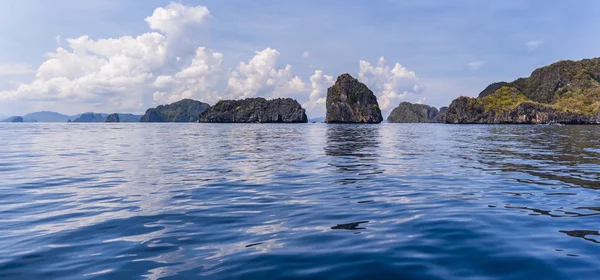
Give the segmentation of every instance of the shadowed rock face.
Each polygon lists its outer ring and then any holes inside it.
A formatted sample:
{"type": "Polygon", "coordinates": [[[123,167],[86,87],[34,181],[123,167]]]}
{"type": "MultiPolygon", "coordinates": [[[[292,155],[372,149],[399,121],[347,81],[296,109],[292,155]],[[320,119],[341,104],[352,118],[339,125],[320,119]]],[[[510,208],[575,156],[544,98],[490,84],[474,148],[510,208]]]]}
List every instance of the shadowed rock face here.
{"type": "Polygon", "coordinates": [[[105,122],[116,122],[116,123],[120,122],[120,119],[118,114],[116,113],[112,113],[114,114],[109,115],[106,120],[105,122]]]}
{"type": "Polygon", "coordinates": [[[281,98],[269,100],[262,98],[250,98],[241,100],[222,100],[199,115],[199,122],[204,123],[307,123],[307,118],[305,111],[297,101],[289,98],[281,98]]]}
{"type": "Polygon", "coordinates": [[[194,122],[198,121],[198,116],[211,106],[207,104],[199,101],[188,99],[183,99],[183,100],[167,105],[161,105],[155,108],[148,109],[144,115],[140,118],[140,122],[194,122]]]}
{"type": "Polygon", "coordinates": [[[380,123],[383,119],[376,97],[368,87],[348,74],[344,74],[339,76],[335,84],[328,89],[326,103],[326,123],[380,123]]]}
{"type": "Polygon", "coordinates": [[[402,102],[398,107],[394,108],[386,120],[391,123],[422,123],[439,122],[440,116],[439,117],[440,112],[437,108],[422,104],[414,104],[407,102],[402,102]]]}

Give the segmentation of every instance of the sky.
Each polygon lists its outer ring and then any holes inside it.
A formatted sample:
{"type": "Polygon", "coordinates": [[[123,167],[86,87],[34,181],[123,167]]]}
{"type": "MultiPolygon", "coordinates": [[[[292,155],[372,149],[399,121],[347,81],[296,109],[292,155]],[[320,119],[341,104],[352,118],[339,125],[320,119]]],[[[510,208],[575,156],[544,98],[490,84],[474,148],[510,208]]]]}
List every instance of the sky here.
{"type": "Polygon", "coordinates": [[[2,0],[0,7],[0,115],[18,115],[45,110],[71,114],[93,111],[109,113],[118,112],[143,113],[147,108],[190,98],[213,104],[222,99],[292,97],[300,102],[310,117],[324,116],[326,92],[340,74],[348,73],[367,85],[376,95],[385,115],[403,101],[422,103],[438,107],[446,106],[459,96],[475,96],[490,83],[527,76],[536,68],[564,59],[576,60],[600,56],[600,38],[599,1],[528,1],[524,0],[490,1],[463,0],[377,1],[268,0],[140,1],[102,0],[2,0]]]}

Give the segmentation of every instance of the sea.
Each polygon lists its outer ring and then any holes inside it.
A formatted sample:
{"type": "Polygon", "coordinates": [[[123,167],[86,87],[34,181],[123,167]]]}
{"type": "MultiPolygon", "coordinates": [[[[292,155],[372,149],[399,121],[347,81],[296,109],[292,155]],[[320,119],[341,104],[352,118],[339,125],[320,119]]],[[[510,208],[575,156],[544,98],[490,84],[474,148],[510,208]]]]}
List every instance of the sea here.
{"type": "Polygon", "coordinates": [[[0,123],[0,279],[600,279],[600,126],[496,125],[400,124],[359,125],[349,124],[289,124],[63,123],[0,123]]]}

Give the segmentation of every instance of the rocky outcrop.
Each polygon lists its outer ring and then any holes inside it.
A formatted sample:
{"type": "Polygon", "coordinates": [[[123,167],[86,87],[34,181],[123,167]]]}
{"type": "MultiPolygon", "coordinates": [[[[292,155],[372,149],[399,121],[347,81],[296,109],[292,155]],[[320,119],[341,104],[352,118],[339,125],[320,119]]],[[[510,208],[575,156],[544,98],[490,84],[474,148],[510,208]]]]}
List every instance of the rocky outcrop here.
{"type": "Polygon", "coordinates": [[[105,117],[101,114],[93,113],[83,113],[72,122],[103,122],[105,121],[105,117]]]}
{"type": "Polygon", "coordinates": [[[383,119],[376,97],[368,87],[348,74],[342,74],[337,80],[333,86],[328,89],[326,103],[326,123],[380,123],[383,119]]]}
{"type": "Polygon", "coordinates": [[[574,124],[600,124],[600,115],[587,115],[579,113],[557,110],[549,106],[533,102],[522,102],[511,108],[498,112],[491,110],[486,110],[485,105],[473,98],[461,97],[453,101],[446,113],[445,120],[446,123],[465,124],[544,124],[551,123],[574,124]]]}
{"type": "Polygon", "coordinates": [[[501,82],[492,84],[482,91],[478,98],[461,97],[453,101],[446,114],[445,123],[540,123],[555,122],[569,124],[597,124],[600,111],[600,58],[576,61],[562,61],[534,70],[530,77],[518,79],[509,83],[501,82]]]}
{"type": "Polygon", "coordinates": [[[3,122],[20,123],[24,122],[24,121],[23,117],[19,116],[14,116],[9,118],[8,118],[2,121],[3,122]]]}
{"type": "Polygon", "coordinates": [[[115,113],[112,114],[107,117],[105,122],[109,122],[116,123],[120,122],[119,114],[115,113]]]}
{"type": "Polygon", "coordinates": [[[148,109],[144,115],[140,118],[140,122],[197,122],[200,114],[209,108],[210,105],[199,101],[188,99],[183,99],[183,100],[167,105],[161,105],[155,108],[148,109]]]}
{"type": "Polygon", "coordinates": [[[427,123],[434,122],[438,119],[439,111],[437,108],[422,104],[414,104],[407,102],[402,102],[397,107],[393,109],[389,116],[388,115],[387,121],[391,123],[427,123]]]}
{"type": "Polygon", "coordinates": [[[281,98],[269,100],[262,98],[250,98],[241,100],[222,100],[199,115],[199,122],[204,123],[307,123],[307,118],[305,111],[297,101],[289,98],[281,98]]]}

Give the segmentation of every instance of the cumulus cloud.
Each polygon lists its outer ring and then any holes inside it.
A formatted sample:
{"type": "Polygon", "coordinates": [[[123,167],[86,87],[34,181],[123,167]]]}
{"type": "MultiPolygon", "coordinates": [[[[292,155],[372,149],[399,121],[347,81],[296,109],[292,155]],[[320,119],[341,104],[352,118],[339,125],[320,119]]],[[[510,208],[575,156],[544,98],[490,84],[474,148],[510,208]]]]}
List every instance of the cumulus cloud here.
{"type": "Polygon", "coordinates": [[[531,51],[534,50],[538,49],[542,42],[538,40],[532,40],[525,43],[526,48],[531,51]]]}
{"type": "Polygon", "coordinates": [[[306,91],[306,85],[301,78],[295,75],[291,65],[287,65],[282,68],[279,67],[279,62],[280,54],[276,49],[267,48],[262,51],[256,52],[256,55],[246,63],[241,61],[239,66],[232,72],[227,84],[225,91],[226,97],[235,99],[259,96],[286,97],[306,91]]]}
{"type": "Polygon", "coordinates": [[[160,31],[164,34],[171,35],[181,35],[191,28],[193,28],[207,19],[210,15],[208,8],[203,6],[185,6],[179,3],[171,3],[165,7],[156,8],[151,16],[146,18],[145,20],[149,25],[151,29],[160,31]]]}
{"type": "Polygon", "coordinates": [[[471,61],[473,62],[469,62],[467,65],[468,68],[473,71],[479,70],[484,64],[484,62],[482,61],[471,61]]]}
{"type": "MultiPolygon", "coordinates": [[[[222,55],[202,47],[198,49],[193,34],[186,36],[186,32],[194,32],[193,26],[202,24],[210,15],[208,8],[201,6],[195,7],[172,3],[164,7],[156,9],[151,17],[145,18],[150,28],[159,31],[146,33],[136,36],[125,36],[117,38],[95,39],[84,36],[64,40],[66,46],[47,54],[48,59],[40,65],[36,72],[35,79],[31,84],[23,84],[13,90],[0,93],[0,100],[53,101],[59,100],[76,104],[93,104],[114,109],[141,111],[153,100],[174,100],[168,94],[173,94],[176,98],[182,96],[188,97],[199,96],[204,91],[210,91],[216,82],[213,80],[218,72],[222,61],[222,55]],[[169,44],[175,40],[183,40],[181,44],[169,44]],[[165,88],[170,78],[172,89],[165,88]]],[[[91,105],[81,110],[89,110],[95,108],[91,105]]],[[[57,43],[62,43],[61,37],[56,36],[57,43]]],[[[27,68],[21,67],[19,72],[26,72],[27,68]]]]}
{"type": "Polygon", "coordinates": [[[325,107],[327,89],[335,83],[334,77],[327,75],[326,76],[322,70],[316,70],[310,78],[312,91],[311,89],[308,101],[303,104],[303,107],[314,115],[323,115],[325,107]]]}
{"type": "Polygon", "coordinates": [[[420,87],[418,83],[418,78],[414,72],[407,69],[397,62],[393,68],[388,66],[384,57],[380,57],[376,66],[366,61],[360,61],[358,79],[369,87],[377,96],[379,104],[382,110],[389,110],[409,94],[415,94],[420,92],[420,87]]]}
{"type": "Polygon", "coordinates": [[[9,76],[26,75],[31,74],[36,72],[30,68],[30,66],[24,63],[0,63],[0,76],[9,76]]]}
{"type": "Polygon", "coordinates": [[[223,73],[222,66],[223,58],[223,54],[211,50],[200,46],[196,51],[196,55],[193,59],[191,64],[173,75],[162,75],[157,77],[153,84],[159,90],[153,93],[153,103],[158,104],[171,103],[186,98],[197,99],[201,99],[205,102],[216,102],[219,98],[216,88],[223,73]]]}

